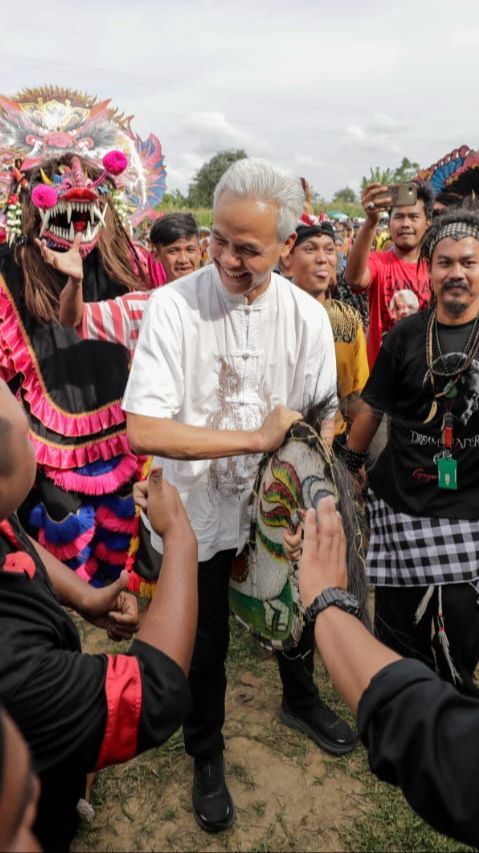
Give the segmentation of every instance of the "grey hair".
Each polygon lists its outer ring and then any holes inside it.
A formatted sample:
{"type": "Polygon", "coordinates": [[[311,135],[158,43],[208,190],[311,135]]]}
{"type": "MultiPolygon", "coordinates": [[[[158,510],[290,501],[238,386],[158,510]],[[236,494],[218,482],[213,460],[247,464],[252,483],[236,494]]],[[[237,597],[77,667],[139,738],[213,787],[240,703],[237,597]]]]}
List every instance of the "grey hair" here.
{"type": "Polygon", "coordinates": [[[395,292],[389,304],[389,310],[393,310],[395,306],[397,297],[400,297],[404,299],[408,305],[416,310],[416,312],[419,307],[419,303],[418,299],[416,295],[412,290],[408,289],[402,289],[395,292]]]}
{"type": "Polygon", "coordinates": [[[298,220],[303,210],[305,196],[300,180],[285,170],[276,167],[261,158],[244,158],[233,163],[223,175],[216,186],[214,194],[214,208],[223,193],[228,191],[238,196],[248,196],[265,203],[274,203],[278,208],[277,231],[279,242],[284,242],[289,236],[295,232],[298,220]]]}

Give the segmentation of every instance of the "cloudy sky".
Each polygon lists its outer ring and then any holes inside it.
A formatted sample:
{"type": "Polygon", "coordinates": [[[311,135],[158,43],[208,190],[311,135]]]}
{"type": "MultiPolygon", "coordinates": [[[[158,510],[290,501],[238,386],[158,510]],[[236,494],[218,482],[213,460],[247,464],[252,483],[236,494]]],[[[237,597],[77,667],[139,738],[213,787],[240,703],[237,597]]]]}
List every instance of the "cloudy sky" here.
{"type": "MultiPolygon", "coordinates": [[[[337,188],[349,185],[355,188],[370,166],[396,166],[404,155],[426,167],[459,144],[479,147],[478,83],[479,7],[477,0],[398,0],[392,3],[373,0],[239,0],[82,0],[76,4],[54,0],[22,0],[18,17],[3,31],[0,58],[0,91],[10,96],[21,88],[49,83],[78,88],[111,101],[124,112],[135,115],[134,128],[142,135],[155,132],[163,144],[168,172],[168,188],[185,190],[196,170],[218,150],[243,146],[250,155],[263,156],[309,178],[316,190],[329,199],[337,188]]],[[[12,0],[1,0],[0,6],[13,14],[12,0]]]]}

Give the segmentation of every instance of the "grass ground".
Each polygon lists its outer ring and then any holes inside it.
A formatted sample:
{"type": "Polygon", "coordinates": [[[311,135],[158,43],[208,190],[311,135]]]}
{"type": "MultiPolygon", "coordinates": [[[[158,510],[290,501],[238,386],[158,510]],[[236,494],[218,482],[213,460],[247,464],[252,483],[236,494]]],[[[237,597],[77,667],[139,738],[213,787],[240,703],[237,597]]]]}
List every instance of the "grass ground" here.
{"type": "MultiPolygon", "coordinates": [[[[324,851],[464,851],[470,849],[434,832],[412,812],[398,791],[376,780],[368,770],[367,759],[362,746],[346,757],[334,758],[323,752],[302,735],[283,726],[274,716],[281,697],[276,662],[265,652],[233,622],[228,669],[227,719],[225,727],[227,776],[237,809],[235,825],[221,835],[207,835],[195,825],[190,806],[191,761],[184,753],[181,732],[177,733],[161,748],[139,757],[126,765],[101,772],[94,789],[95,821],[91,825],[83,824],[73,851],[213,851],[324,851]]],[[[317,678],[322,697],[349,720],[349,713],[339,700],[322,667],[318,664],[317,678]]],[[[108,647],[103,635],[89,627],[83,627],[85,649],[96,651],[108,647]]]]}

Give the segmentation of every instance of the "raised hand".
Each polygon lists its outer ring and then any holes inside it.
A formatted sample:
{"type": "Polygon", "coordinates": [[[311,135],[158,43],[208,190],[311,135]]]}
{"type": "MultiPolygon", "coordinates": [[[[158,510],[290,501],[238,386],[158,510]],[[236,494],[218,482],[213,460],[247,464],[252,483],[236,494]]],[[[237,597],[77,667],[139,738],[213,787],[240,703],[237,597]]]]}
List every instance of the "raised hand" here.
{"type": "Polygon", "coordinates": [[[386,210],[390,207],[392,200],[390,196],[386,196],[379,201],[377,197],[388,192],[388,187],[377,183],[371,183],[365,187],[361,197],[361,202],[367,217],[371,223],[376,224],[379,222],[380,214],[381,210],[386,210]]]}
{"type": "Polygon", "coordinates": [[[35,237],[35,242],[41,253],[43,260],[57,271],[66,275],[75,282],[81,282],[83,278],[83,262],[80,252],[80,248],[82,241],[82,236],[80,232],[75,237],[71,247],[68,251],[64,252],[52,250],[48,246],[46,241],[35,237]]]}
{"type": "Polygon", "coordinates": [[[151,470],[148,480],[134,484],[133,496],[135,503],[147,513],[149,521],[156,533],[164,538],[169,534],[176,532],[186,534],[192,531],[185,510],[175,487],[163,479],[163,472],[161,466],[151,470]]]}
{"type": "Polygon", "coordinates": [[[308,509],[305,517],[302,553],[299,562],[299,580],[300,596],[304,606],[309,606],[316,596],[322,593],[326,588],[333,587],[347,588],[347,545],[341,518],[333,497],[325,497],[320,500],[317,509],[317,517],[314,509],[308,509]]]}

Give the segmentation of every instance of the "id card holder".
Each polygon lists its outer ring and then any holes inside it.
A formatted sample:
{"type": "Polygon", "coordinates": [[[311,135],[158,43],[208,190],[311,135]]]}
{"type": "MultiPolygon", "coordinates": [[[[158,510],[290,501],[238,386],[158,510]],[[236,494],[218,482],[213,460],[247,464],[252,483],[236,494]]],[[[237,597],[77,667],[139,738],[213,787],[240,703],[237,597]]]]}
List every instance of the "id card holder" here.
{"type": "Polygon", "coordinates": [[[437,460],[438,478],[438,487],[444,489],[457,490],[457,461],[451,457],[443,457],[437,460]]]}

